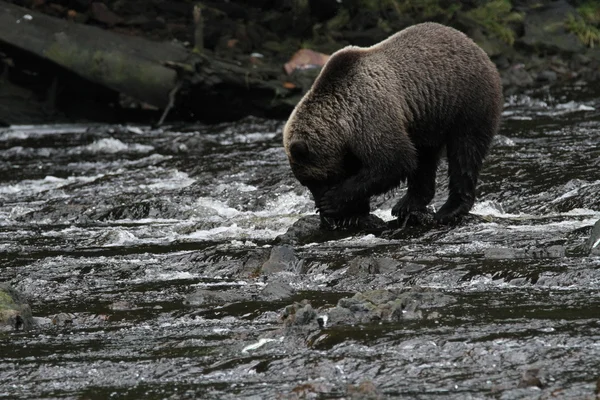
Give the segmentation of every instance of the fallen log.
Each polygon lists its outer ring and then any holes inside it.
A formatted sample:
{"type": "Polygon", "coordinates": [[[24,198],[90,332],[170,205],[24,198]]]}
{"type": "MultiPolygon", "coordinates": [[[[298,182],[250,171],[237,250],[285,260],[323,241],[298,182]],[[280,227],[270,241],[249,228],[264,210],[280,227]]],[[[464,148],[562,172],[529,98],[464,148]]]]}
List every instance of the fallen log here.
{"type": "Polygon", "coordinates": [[[76,23],[52,17],[7,3],[0,2],[0,41],[51,61],[91,81],[108,87],[158,107],[167,106],[169,99],[169,93],[176,84],[176,72],[164,66],[163,61],[184,61],[189,53],[182,47],[172,43],[157,43],[141,38],[121,35],[95,27],[76,23]]]}
{"type": "Polygon", "coordinates": [[[166,108],[163,118],[171,107],[176,111],[176,118],[194,119],[211,121],[234,120],[247,115],[274,117],[284,117],[288,115],[303,90],[307,89],[306,79],[300,84],[284,86],[283,78],[287,81],[280,66],[259,65],[243,62],[216,58],[208,51],[190,51],[180,45],[169,42],[155,42],[143,38],[123,35],[95,27],[53,17],[0,1],[0,50],[3,43],[42,58],[86,79],[159,108],[166,108]]]}

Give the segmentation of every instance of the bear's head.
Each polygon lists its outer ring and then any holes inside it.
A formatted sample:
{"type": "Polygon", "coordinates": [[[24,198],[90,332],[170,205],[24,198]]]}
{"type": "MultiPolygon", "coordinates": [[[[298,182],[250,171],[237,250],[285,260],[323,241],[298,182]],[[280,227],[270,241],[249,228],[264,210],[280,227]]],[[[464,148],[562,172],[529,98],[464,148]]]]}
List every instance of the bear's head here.
{"type": "Polygon", "coordinates": [[[293,174],[299,182],[310,190],[318,208],[320,198],[325,191],[332,186],[342,182],[358,172],[362,164],[358,158],[351,153],[347,140],[348,132],[341,132],[348,128],[348,124],[340,123],[339,119],[334,122],[317,114],[307,113],[307,108],[301,106],[293,113],[284,129],[284,145],[293,174]]]}

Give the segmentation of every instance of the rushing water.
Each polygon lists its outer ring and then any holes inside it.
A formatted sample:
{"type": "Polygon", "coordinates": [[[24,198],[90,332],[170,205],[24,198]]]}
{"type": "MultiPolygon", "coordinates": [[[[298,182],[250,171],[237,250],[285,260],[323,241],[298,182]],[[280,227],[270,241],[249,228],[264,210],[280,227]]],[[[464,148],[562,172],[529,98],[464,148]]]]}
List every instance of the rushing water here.
{"type": "MultiPolygon", "coordinates": [[[[309,194],[293,178],[281,147],[282,122],[252,119],[216,126],[178,126],[162,129],[139,126],[16,126],[0,131],[0,282],[7,281],[27,296],[38,325],[32,329],[0,335],[0,398],[315,398],[364,398],[368,396],[453,399],[593,398],[600,367],[600,257],[589,256],[584,243],[600,213],[600,98],[579,87],[554,93],[540,91],[507,99],[502,129],[485,164],[473,213],[483,217],[452,228],[407,228],[390,235],[363,234],[327,237],[293,246],[299,268],[264,276],[246,271],[250,256],[266,253],[297,219],[315,214],[309,194]],[[340,299],[369,289],[422,287],[447,297],[445,304],[427,317],[326,327],[303,334],[284,329],[279,317],[285,306],[307,298],[315,309],[328,310],[340,299]],[[397,267],[378,274],[348,276],[347,267],[358,256],[394,261],[397,267]],[[294,289],[290,297],[269,301],[247,295],[261,289],[276,275],[294,289]],[[217,305],[188,296],[201,289],[233,296],[217,305]]],[[[393,195],[373,200],[374,213],[387,220],[401,188],[393,195]]],[[[442,165],[434,207],[443,204],[447,182],[442,165]]]]}

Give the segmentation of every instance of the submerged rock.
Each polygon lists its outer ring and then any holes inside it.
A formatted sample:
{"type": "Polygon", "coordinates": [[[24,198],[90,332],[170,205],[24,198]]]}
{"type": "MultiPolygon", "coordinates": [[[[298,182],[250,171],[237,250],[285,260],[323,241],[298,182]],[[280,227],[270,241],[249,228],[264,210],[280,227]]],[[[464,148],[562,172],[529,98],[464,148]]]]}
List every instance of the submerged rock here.
{"type": "Polygon", "coordinates": [[[220,290],[198,289],[189,294],[185,297],[184,304],[192,306],[199,306],[222,305],[233,303],[244,302],[254,300],[257,294],[256,288],[252,287],[245,287],[243,288],[235,288],[224,290],[220,290]]]}
{"type": "Polygon", "coordinates": [[[364,257],[357,257],[351,260],[347,271],[347,275],[354,276],[362,276],[385,273],[394,273],[402,268],[402,264],[398,261],[388,257],[364,257]]]}
{"type": "Polygon", "coordinates": [[[282,313],[280,318],[285,327],[308,327],[315,329],[341,325],[353,325],[359,323],[386,322],[394,322],[410,319],[435,319],[440,317],[440,313],[435,310],[443,307],[455,301],[454,297],[447,295],[436,289],[415,287],[407,290],[399,289],[384,289],[368,291],[356,294],[352,297],[340,299],[335,307],[316,311],[307,300],[287,306],[282,313]]]}
{"type": "Polygon", "coordinates": [[[286,282],[279,280],[275,280],[270,282],[260,291],[259,296],[260,300],[265,301],[273,301],[291,297],[295,292],[293,288],[286,282]]]}
{"type": "Polygon", "coordinates": [[[455,301],[453,297],[434,289],[414,287],[405,292],[401,289],[382,289],[358,293],[351,298],[340,299],[337,306],[328,311],[330,325],[340,325],[378,321],[385,321],[392,322],[407,319],[432,319],[441,316],[438,312],[429,310],[442,307],[455,301]]]}
{"type": "Polygon", "coordinates": [[[9,285],[5,283],[0,283],[0,331],[5,331],[23,329],[30,329],[34,324],[30,307],[25,301],[23,296],[17,291],[9,285]]]}
{"type": "Polygon", "coordinates": [[[503,248],[488,248],[484,253],[484,257],[490,259],[526,259],[531,258],[535,259],[550,258],[561,258],[565,256],[565,247],[561,245],[553,245],[546,248],[541,248],[535,247],[523,249],[503,248]]]}

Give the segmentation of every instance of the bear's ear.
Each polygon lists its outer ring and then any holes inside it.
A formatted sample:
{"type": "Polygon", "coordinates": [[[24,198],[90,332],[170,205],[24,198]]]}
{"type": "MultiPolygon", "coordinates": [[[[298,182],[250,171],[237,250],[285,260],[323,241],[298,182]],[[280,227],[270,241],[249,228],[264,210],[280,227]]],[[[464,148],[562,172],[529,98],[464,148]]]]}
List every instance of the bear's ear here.
{"type": "Polygon", "coordinates": [[[305,141],[301,140],[295,140],[290,143],[289,148],[290,153],[293,161],[298,162],[304,161],[308,159],[309,155],[309,151],[308,146],[305,141]]]}

